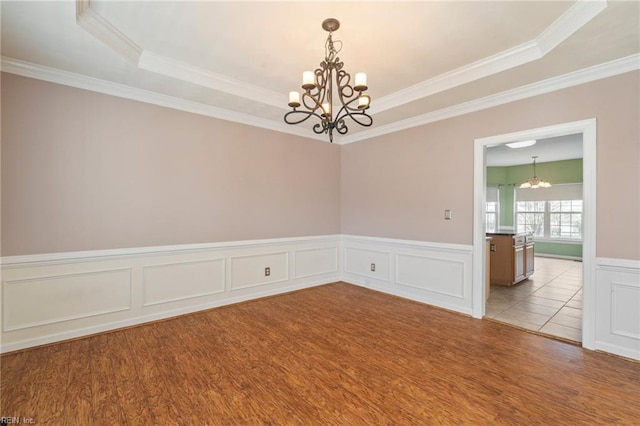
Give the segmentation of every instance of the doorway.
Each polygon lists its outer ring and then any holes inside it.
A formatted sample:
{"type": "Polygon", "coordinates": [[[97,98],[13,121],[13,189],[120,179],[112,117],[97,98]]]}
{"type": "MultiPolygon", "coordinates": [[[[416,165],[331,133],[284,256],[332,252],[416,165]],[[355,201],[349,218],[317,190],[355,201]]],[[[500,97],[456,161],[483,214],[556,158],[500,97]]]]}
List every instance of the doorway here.
{"type": "Polygon", "coordinates": [[[486,311],[486,286],[490,284],[486,280],[486,262],[487,258],[485,236],[485,211],[487,178],[486,169],[486,148],[516,141],[550,138],[580,133],[582,137],[583,163],[583,234],[582,273],[583,287],[582,291],[583,305],[582,330],[582,346],[594,350],[595,342],[595,264],[596,206],[596,119],[580,121],[477,139],[474,146],[474,213],[472,313],[475,318],[484,318],[486,311]]]}

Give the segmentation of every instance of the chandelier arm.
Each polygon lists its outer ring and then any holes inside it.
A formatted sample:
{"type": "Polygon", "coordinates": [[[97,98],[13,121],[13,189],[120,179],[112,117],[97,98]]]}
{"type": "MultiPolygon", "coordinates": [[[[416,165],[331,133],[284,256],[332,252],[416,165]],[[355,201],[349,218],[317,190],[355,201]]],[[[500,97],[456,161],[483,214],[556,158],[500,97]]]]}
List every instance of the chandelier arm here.
{"type": "Polygon", "coordinates": [[[357,95],[358,95],[350,84],[351,76],[347,72],[343,70],[339,70],[336,74],[336,81],[338,88],[338,95],[342,104],[345,105],[351,103],[355,95],[357,100],[357,95]]]}
{"type": "Polygon", "coordinates": [[[285,114],[284,119],[285,123],[293,125],[298,124],[304,122],[313,116],[316,117],[322,121],[323,119],[321,116],[313,111],[304,111],[294,110],[285,114]],[[300,119],[296,120],[291,118],[292,116],[296,116],[301,114],[305,116],[300,119]]]}
{"type": "Polygon", "coordinates": [[[330,126],[327,122],[326,120],[322,120],[320,123],[316,123],[313,127],[313,131],[317,134],[325,133],[330,130],[330,126]]]}
{"type": "Polygon", "coordinates": [[[358,124],[367,127],[371,126],[373,124],[373,120],[371,116],[366,113],[365,110],[361,110],[348,106],[357,100],[357,97],[341,107],[335,119],[336,122],[340,120],[344,121],[346,117],[350,118],[358,124]],[[366,117],[366,119],[362,120],[361,117],[366,117]]]}
{"type": "Polygon", "coordinates": [[[336,120],[335,128],[337,132],[343,135],[347,133],[348,131],[348,127],[345,122],[344,119],[340,119],[336,120]]]}

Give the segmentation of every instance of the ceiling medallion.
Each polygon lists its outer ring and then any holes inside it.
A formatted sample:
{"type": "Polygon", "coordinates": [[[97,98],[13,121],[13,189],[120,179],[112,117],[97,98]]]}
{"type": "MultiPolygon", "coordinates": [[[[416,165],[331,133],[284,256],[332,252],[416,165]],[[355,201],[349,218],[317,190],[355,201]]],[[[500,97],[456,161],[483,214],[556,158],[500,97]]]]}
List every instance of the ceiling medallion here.
{"type": "Polygon", "coordinates": [[[303,122],[314,116],[321,121],[313,126],[313,131],[317,134],[328,133],[330,142],[333,142],[333,130],[343,135],[349,132],[345,119],[350,118],[359,125],[367,127],[372,125],[373,119],[366,111],[370,105],[371,97],[363,92],[367,90],[367,77],[365,73],[356,73],[354,83],[351,85],[351,75],[342,69],[344,65],[337,56],[342,48],[342,42],[338,40],[334,42],[331,34],[338,29],[340,25],[339,20],[332,18],[328,18],[322,22],[322,28],[329,33],[325,46],[325,59],[315,71],[303,71],[302,96],[296,91],[289,93],[289,105],[293,110],[285,114],[284,121],[288,124],[295,125],[303,122]],[[337,96],[339,102],[337,114],[333,115],[334,105],[334,76],[337,96]]]}

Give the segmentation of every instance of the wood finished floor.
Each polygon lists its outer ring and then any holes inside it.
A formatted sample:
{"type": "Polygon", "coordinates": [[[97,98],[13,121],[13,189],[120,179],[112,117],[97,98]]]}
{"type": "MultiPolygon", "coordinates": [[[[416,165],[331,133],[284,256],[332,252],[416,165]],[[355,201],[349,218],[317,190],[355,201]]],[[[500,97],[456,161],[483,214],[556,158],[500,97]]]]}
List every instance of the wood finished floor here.
{"type": "Polygon", "coordinates": [[[39,424],[114,425],[175,424],[194,425],[295,424],[306,425],[527,424],[637,424],[640,417],[640,364],[528,333],[493,321],[482,321],[340,282],[292,293],[219,308],[179,318],[1,356],[0,416],[29,416],[39,424]]]}

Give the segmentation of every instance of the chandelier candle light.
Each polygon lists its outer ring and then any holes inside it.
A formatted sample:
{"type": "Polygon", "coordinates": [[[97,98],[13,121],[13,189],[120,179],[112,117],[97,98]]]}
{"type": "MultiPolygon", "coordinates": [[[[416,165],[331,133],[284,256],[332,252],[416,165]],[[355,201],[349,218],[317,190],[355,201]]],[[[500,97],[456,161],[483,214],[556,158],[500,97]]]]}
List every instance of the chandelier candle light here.
{"type": "Polygon", "coordinates": [[[322,28],[329,32],[325,45],[325,59],[315,71],[304,71],[302,82],[302,98],[299,92],[289,92],[289,105],[293,110],[285,114],[284,121],[288,124],[295,125],[303,122],[312,117],[321,120],[312,127],[315,134],[328,133],[330,142],[333,142],[333,130],[345,135],[349,130],[344,119],[348,117],[358,124],[367,127],[371,126],[373,122],[372,117],[365,111],[370,107],[371,97],[363,92],[367,90],[367,77],[365,73],[356,73],[353,84],[351,84],[351,75],[342,69],[344,65],[337,56],[342,47],[342,42],[337,40],[333,42],[332,33],[338,29],[340,25],[339,21],[331,17],[323,21],[322,28]],[[340,103],[337,114],[333,114],[333,92],[334,77],[337,97],[340,103]],[[301,105],[304,109],[298,110],[301,105]]]}
{"type": "Polygon", "coordinates": [[[533,169],[534,173],[532,178],[525,182],[520,185],[520,188],[529,188],[533,189],[540,188],[546,188],[551,187],[551,184],[547,181],[542,180],[537,177],[536,172],[536,160],[537,156],[533,156],[533,169]]]}

